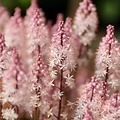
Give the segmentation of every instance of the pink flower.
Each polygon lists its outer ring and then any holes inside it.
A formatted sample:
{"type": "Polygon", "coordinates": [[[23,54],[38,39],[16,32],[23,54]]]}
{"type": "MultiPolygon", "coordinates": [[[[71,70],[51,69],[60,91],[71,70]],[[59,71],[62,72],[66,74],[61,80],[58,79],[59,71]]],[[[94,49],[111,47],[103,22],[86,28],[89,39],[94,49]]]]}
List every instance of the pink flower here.
{"type": "Polygon", "coordinates": [[[24,23],[26,27],[30,25],[29,24],[31,20],[31,18],[32,18],[34,14],[34,11],[37,7],[38,9],[37,0],[31,0],[31,5],[26,11],[26,15],[24,19],[24,23]]]}
{"type": "Polygon", "coordinates": [[[86,46],[91,44],[91,43],[95,36],[95,34],[97,27],[98,23],[98,19],[96,11],[96,7],[92,4],[91,0],[83,0],[83,2],[81,2],[80,1],[79,6],[76,12],[74,21],[73,22],[73,27],[75,34],[79,36],[80,38],[80,43],[81,43],[86,46]]]}
{"type": "Polygon", "coordinates": [[[5,40],[7,46],[10,47],[16,47],[21,50],[22,49],[24,49],[25,43],[25,34],[23,20],[21,16],[21,12],[20,8],[16,8],[15,11],[14,16],[11,17],[6,26],[5,31],[5,38],[6,42],[5,40]]]}
{"type": "Polygon", "coordinates": [[[101,41],[97,52],[96,61],[95,59],[96,65],[96,74],[98,79],[107,82],[107,84],[109,84],[112,88],[117,89],[118,89],[119,81],[120,83],[119,78],[120,77],[119,72],[120,67],[119,63],[120,53],[119,55],[120,48],[120,44],[116,39],[114,35],[114,26],[108,25],[107,28],[107,33],[105,37],[103,37],[102,42],[101,41]]]}
{"type": "Polygon", "coordinates": [[[85,84],[81,89],[81,91],[79,99],[77,104],[77,108],[76,108],[74,120],[85,120],[83,119],[87,120],[88,119],[93,120],[97,118],[99,119],[100,118],[99,116],[101,113],[101,107],[103,103],[104,88],[103,87],[102,83],[99,82],[96,78],[96,76],[94,76],[92,77],[90,82],[85,84]]]}
{"type": "Polygon", "coordinates": [[[60,12],[57,16],[57,18],[56,23],[52,26],[51,31],[51,36],[52,38],[53,34],[55,34],[58,29],[59,25],[60,22],[63,21],[63,14],[61,13],[60,12]]]}
{"type": "Polygon", "coordinates": [[[9,103],[14,106],[17,106],[19,110],[25,109],[24,110],[29,112],[30,114],[31,112],[31,106],[29,104],[30,99],[31,95],[29,79],[28,78],[27,73],[22,66],[22,64],[21,64],[19,56],[16,50],[17,49],[13,49],[12,56],[13,61],[8,70],[5,71],[2,82],[2,88],[3,90],[1,94],[2,94],[2,103],[3,105],[8,102],[9,103]]]}
{"type": "Polygon", "coordinates": [[[30,52],[30,60],[32,56],[32,59],[34,59],[30,61],[34,62],[32,61],[35,61],[36,57],[35,56],[37,55],[39,51],[38,46],[40,46],[42,56],[45,57],[46,57],[49,50],[48,48],[50,40],[49,35],[48,29],[45,24],[45,19],[44,14],[41,9],[37,8],[35,8],[34,11],[34,15],[33,15],[29,24],[27,28],[27,41],[28,55],[30,52]]]}

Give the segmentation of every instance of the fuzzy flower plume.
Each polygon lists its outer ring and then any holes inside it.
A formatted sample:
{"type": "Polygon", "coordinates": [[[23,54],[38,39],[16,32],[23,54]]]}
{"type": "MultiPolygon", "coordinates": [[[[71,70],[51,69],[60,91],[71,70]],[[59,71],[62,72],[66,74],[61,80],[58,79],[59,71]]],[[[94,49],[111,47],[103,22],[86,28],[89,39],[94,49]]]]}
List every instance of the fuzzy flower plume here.
{"type": "Polygon", "coordinates": [[[72,82],[74,81],[73,76],[70,75],[70,72],[74,70],[75,70],[76,64],[74,53],[74,49],[71,44],[71,42],[69,38],[69,36],[67,36],[66,31],[67,31],[66,27],[65,27],[63,22],[60,22],[58,30],[56,33],[56,34],[53,35],[52,39],[52,43],[50,47],[51,52],[50,53],[50,64],[49,64],[51,71],[52,69],[51,74],[52,72],[51,77],[54,79],[57,74],[58,72],[59,74],[59,71],[63,69],[64,71],[63,73],[65,79],[66,77],[66,83],[68,87],[69,85],[69,88],[72,84],[70,86],[69,82],[73,83],[72,82]]]}
{"type": "Polygon", "coordinates": [[[119,87],[116,86],[119,86],[119,62],[118,62],[120,57],[119,54],[120,49],[120,45],[116,39],[114,35],[114,27],[110,25],[108,25],[107,28],[107,33],[105,37],[103,37],[102,42],[100,42],[99,48],[97,53],[96,62],[96,70],[97,68],[96,75],[91,79],[90,83],[86,83],[82,89],[81,90],[80,98],[79,99],[78,104],[75,115],[74,120],[84,120],[84,118],[89,118],[88,120],[91,120],[89,117],[93,117],[92,120],[120,120],[120,102],[119,87]],[[114,89],[111,88],[113,87],[114,89]]]}
{"type": "Polygon", "coordinates": [[[26,27],[29,26],[30,21],[31,21],[32,16],[33,18],[35,8],[38,8],[37,1],[38,0],[31,0],[31,6],[27,9],[25,18],[24,19],[24,23],[26,27]]]}
{"type": "Polygon", "coordinates": [[[118,87],[120,83],[120,79],[119,81],[120,76],[119,72],[120,68],[119,60],[120,56],[119,52],[120,50],[120,43],[118,43],[118,42],[114,35],[114,27],[112,25],[108,25],[107,28],[107,33],[105,37],[103,37],[102,42],[101,41],[97,52],[96,61],[95,59],[96,63],[96,74],[99,80],[102,80],[106,82],[113,88],[115,89],[118,88],[118,87]]]}
{"type": "Polygon", "coordinates": [[[27,72],[24,70],[20,61],[20,59],[16,49],[13,49],[12,56],[12,64],[11,64],[9,69],[7,70],[6,71],[3,78],[2,85],[2,89],[3,89],[2,93],[2,97],[3,105],[8,102],[12,104],[12,105],[21,106],[20,109],[22,109],[22,108],[27,111],[30,112],[31,108],[30,110],[29,101],[30,97],[29,82],[28,78],[26,74],[27,72]]]}
{"type": "Polygon", "coordinates": [[[52,83],[51,83],[48,71],[48,69],[47,64],[46,66],[44,62],[43,61],[42,56],[39,52],[39,54],[35,63],[33,67],[32,76],[34,76],[30,78],[32,78],[31,83],[32,81],[32,86],[31,90],[33,94],[34,95],[31,97],[31,102],[34,98],[35,99],[34,97],[33,96],[36,96],[36,98],[37,98],[35,103],[32,104],[34,108],[37,107],[38,107],[41,112],[41,114],[45,114],[44,115],[48,113],[46,112],[50,110],[50,89],[52,85],[52,83]]]}
{"type": "Polygon", "coordinates": [[[57,15],[57,19],[56,22],[52,27],[51,31],[51,35],[55,34],[58,29],[59,25],[60,22],[63,21],[63,15],[64,14],[60,13],[57,15]]]}
{"type": "MultiPolygon", "coordinates": [[[[71,41],[73,40],[71,39],[70,38],[70,32],[67,25],[66,26],[62,20],[59,24],[58,28],[56,32],[52,37],[50,49],[50,55],[49,62],[50,60],[49,66],[50,76],[54,86],[53,87],[52,99],[55,101],[53,105],[54,105],[53,110],[54,111],[58,111],[58,113],[55,112],[55,115],[58,116],[59,120],[62,116],[65,119],[67,119],[67,114],[63,113],[66,112],[62,109],[62,105],[63,107],[65,103],[64,103],[63,99],[67,99],[63,97],[66,95],[64,94],[68,94],[64,92],[68,90],[65,88],[72,89],[74,87],[75,79],[74,80],[74,75],[71,73],[75,70],[76,66],[76,57],[74,53],[74,48],[71,41]],[[56,103],[59,107],[58,109],[57,109],[54,104],[56,103]]],[[[67,108],[68,107],[64,108],[67,109],[67,108]]]]}
{"type": "Polygon", "coordinates": [[[95,120],[93,119],[97,120],[100,120],[99,117],[101,113],[99,112],[101,112],[102,102],[103,102],[102,97],[104,94],[103,84],[102,86],[101,82],[100,84],[96,78],[96,76],[95,76],[93,77],[92,77],[90,82],[83,86],[83,88],[81,90],[80,99],[79,97],[78,104],[76,110],[76,111],[75,115],[74,120],[95,120]]]}
{"type": "Polygon", "coordinates": [[[48,66],[44,64],[46,63],[43,62],[42,56],[39,52],[39,54],[35,63],[33,66],[33,70],[32,73],[34,77],[34,80],[32,82],[34,83],[35,87],[34,89],[39,90],[38,93],[38,97],[40,97],[48,94],[47,88],[48,90],[50,86],[51,86],[49,81],[50,77],[49,79],[48,66]]]}
{"type": "Polygon", "coordinates": [[[0,4],[0,33],[3,33],[5,28],[5,26],[9,19],[9,14],[7,10],[0,4]]]}
{"type": "Polygon", "coordinates": [[[26,51],[24,51],[25,47],[25,34],[23,20],[21,16],[21,12],[20,8],[16,8],[14,14],[9,20],[6,26],[5,31],[5,38],[6,42],[5,40],[7,46],[10,47],[17,47],[15,48],[19,49],[21,55],[22,54],[26,51]]]}
{"type": "Polygon", "coordinates": [[[74,21],[73,26],[73,28],[77,36],[78,35],[80,38],[80,42],[84,45],[86,46],[91,44],[92,40],[94,39],[96,30],[97,28],[98,20],[96,11],[96,7],[92,4],[91,0],[83,0],[83,2],[81,2],[80,1],[79,6],[76,12],[74,21]]]}
{"type": "Polygon", "coordinates": [[[77,55],[75,56],[78,57],[79,52],[76,51],[79,51],[80,43],[79,44],[79,39],[76,34],[75,34],[73,29],[72,26],[72,18],[68,17],[67,17],[65,22],[65,26],[64,24],[66,33],[69,37],[71,45],[74,49],[75,52],[73,52],[77,55]]]}
{"type": "Polygon", "coordinates": [[[37,8],[34,9],[34,14],[31,19],[31,20],[27,29],[27,38],[28,52],[31,53],[32,57],[32,60],[39,51],[39,46],[41,50],[41,54],[44,56],[42,57],[45,57],[49,49],[48,50],[48,45],[50,41],[48,30],[45,24],[45,19],[44,14],[41,9],[37,8]]]}
{"type": "Polygon", "coordinates": [[[16,120],[18,117],[17,113],[15,113],[14,109],[10,109],[6,108],[8,109],[3,109],[2,112],[3,119],[8,120],[16,120]]]}

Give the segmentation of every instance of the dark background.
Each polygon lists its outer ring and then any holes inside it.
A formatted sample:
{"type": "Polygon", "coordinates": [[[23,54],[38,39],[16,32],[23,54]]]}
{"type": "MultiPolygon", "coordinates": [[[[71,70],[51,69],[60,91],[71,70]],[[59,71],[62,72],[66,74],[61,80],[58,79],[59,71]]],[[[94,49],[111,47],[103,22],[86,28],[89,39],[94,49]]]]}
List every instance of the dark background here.
{"type": "MultiPolygon", "coordinates": [[[[117,32],[117,36],[119,36],[120,26],[120,0],[93,0],[93,2],[95,5],[96,6],[99,20],[99,28],[98,28],[102,33],[102,30],[105,31],[107,25],[110,24],[114,25],[117,32]]],[[[50,18],[55,24],[56,17],[58,13],[63,13],[65,19],[68,15],[69,16],[73,18],[74,18],[74,14],[81,0],[38,0],[39,7],[43,9],[44,12],[46,17],[49,21],[50,18]]],[[[26,9],[30,6],[30,4],[31,0],[0,0],[0,1],[9,11],[12,16],[15,8],[16,7],[20,7],[22,10],[22,14],[24,17],[26,9]]]]}

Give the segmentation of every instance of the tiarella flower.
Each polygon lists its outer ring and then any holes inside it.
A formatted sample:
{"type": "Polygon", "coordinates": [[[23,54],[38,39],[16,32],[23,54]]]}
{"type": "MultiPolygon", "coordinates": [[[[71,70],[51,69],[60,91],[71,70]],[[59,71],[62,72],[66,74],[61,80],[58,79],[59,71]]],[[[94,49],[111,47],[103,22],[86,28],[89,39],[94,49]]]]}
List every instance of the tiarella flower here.
{"type": "Polygon", "coordinates": [[[30,88],[29,90],[30,84],[28,78],[27,73],[22,66],[22,64],[21,64],[19,56],[16,50],[17,49],[13,49],[12,56],[13,61],[12,64],[11,64],[9,69],[5,71],[5,73],[3,77],[2,86],[3,91],[2,92],[2,99],[3,105],[8,102],[12,104],[12,105],[19,106],[17,107],[21,106],[20,109],[24,109],[26,111],[30,112],[31,110],[31,109],[29,105],[30,95],[31,97],[30,88]]]}
{"type": "Polygon", "coordinates": [[[53,70],[50,72],[50,76],[52,79],[56,79],[57,77],[57,70],[53,70]]]}
{"type": "Polygon", "coordinates": [[[112,78],[112,76],[110,81],[108,81],[108,85],[110,85],[112,89],[113,87],[115,89],[119,87],[119,80],[118,79],[114,79],[114,75],[112,80],[112,78]]]}
{"type": "Polygon", "coordinates": [[[78,104],[77,106],[75,115],[74,120],[84,120],[82,119],[86,116],[85,120],[90,117],[91,119],[89,120],[96,119],[100,114],[102,102],[102,94],[100,94],[104,92],[103,91],[100,82],[99,84],[95,76],[93,78],[92,76],[91,82],[85,85],[84,84],[84,88],[82,88],[79,100],[78,99],[78,104]],[[100,93],[98,92],[101,91],[100,93]],[[89,111],[88,109],[89,106],[89,111]],[[87,112],[90,111],[89,113],[87,112]]]}
{"type": "Polygon", "coordinates": [[[95,59],[96,65],[96,74],[98,79],[101,80],[105,81],[106,82],[110,85],[111,85],[112,88],[118,89],[118,85],[120,81],[119,80],[120,74],[119,76],[119,71],[120,67],[119,60],[120,55],[118,51],[120,50],[120,45],[116,39],[114,35],[114,27],[110,25],[108,25],[107,28],[107,33],[105,37],[103,37],[102,42],[101,41],[97,52],[96,61],[95,59]]]}
{"type": "MultiPolygon", "coordinates": [[[[72,45],[73,38],[72,40],[71,35],[71,29],[69,25],[67,25],[69,21],[70,20],[67,20],[65,25],[62,20],[61,23],[60,21],[58,28],[58,30],[56,32],[53,36],[51,42],[52,42],[50,48],[50,59],[49,70],[51,74],[52,80],[54,80],[53,93],[53,98],[56,102],[58,99],[58,103],[59,109],[55,111],[58,111],[58,115],[57,115],[60,120],[61,117],[60,115],[62,111],[62,105],[64,105],[63,99],[64,99],[65,94],[67,94],[68,93],[63,94],[66,90],[67,92],[66,86],[70,88],[73,88],[74,86],[74,81],[72,73],[75,70],[76,66],[76,56],[75,52],[74,45],[72,45]]],[[[66,107],[65,109],[67,109],[66,107]]]]}
{"type": "Polygon", "coordinates": [[[33,106],[35,110],[36,108],[39,109],[39,110],[41,114],[42,115],[47,116],[46,114],[49,109],[50,109],[51,101],[50,93],[51,87],[53,83],[51,81],[49,76],[47,64],[46,66],[45,63],[44,63],[42,58],[43,58],[41,54],[39,52],[39,54],[35,63],[33,66],[32,73],[30,73],[30,77],[32,86],[31,87],[32,95],[30,99],[30,103],[32,108],[33,106]]]}
{"type": "Polygon", "coordinates": [[[54,100],[57,100],[62,98],[60,97],[64,95],[64,92],[60,92],[59,90],[57,91],[55,91],[55,92],[52,96],[54,100]]]}
{"type": "MultiPolygon", "coordinates": [[[[36,83],[35,87],[37,86],[42,90],[48,92],[46,93],[47,95],[50,88],[51,86],[50,85],[50,81],[51,83],[49,76],[50,78],[48,71],[48,66],[44,64],[46,63],[43,62],[42,56],[39,52],[39,54],[37,58],[36,62],[33,66],[33,70],[32,73],[34,77],[32,78],[36,80],[34,81],[32,81],[35,85],[36,83]],[[48,90],[48,91],[45,90],[49,89],[48,90]]],[[[34,88],[36,89],[38,88],[34,88]]],[[[40,92],[42,92],[41,90],[40,92]]],[[[51,84],[52,86],[52,83],[51,84]]]]}
{"type": "Polygon", "coordinates": [[[51,38],[53,34],[55,34],[58,29],[59,25],[60,22],[63,21],[63,14],[61,13],[60,12],[57,16],[57,18],[56,23],[52,26],[51,31],[51,38]]]}
{"type": "Polygon", "coordinates": [[[76,103],[69,101],[68,100],[67,106],[71,107],[69,108],[72,109],[73,109],[76,104],[76,103]]]}
{"type": "Polygon", "coordinates": [[[20,8],[16,8],[14,14],[10,19],[6,25],[5,32],[5,37],[6,41],[5,41],[7,46],[10,47],[15,47],[21,50],[24,49],[25,43],[25,34],[23,20],[21,16],[21,12],[20,8]]]}
{"type": "Polygon", "coordinates": [[[77,36],[78,35],[80,38],[80,42],[85,46],[90,45],[95,36],[95,33],[97,28],[98,20],[97,16],[96,7],[92,4],[91,0],[83,0],[83,2],[81,2],[80,1],[79,6],[76,12],[74,21],[73,26],[73,28],[77,36]]]}
{"type": "Polygon", "coordinates": [[[28,27],[32,17],[33,17],[34,13],[34,11],[37,7],[38,9],[37,0],[31,0],[31,5],[26,11],[26,15],[24,19],[24,23],[26,27],[28,27]]]}
{"type": "Polygon", "coordinates": [[[67,70],[68,68],[70,71],[74,70],[76,66],[75,67],[76,63],[74,54],[74,49],[71,45],[71,41],[70,41],[68,36],[66,36],[65,28],[66,29],[65,27],[64,29],[63,22],[61,22],[57,33],[53,35],[55,36],[52,37],[52,43],[50,47],[51,52],[50,55],[50,68],[53,69],[51,68],[55,68],[59,67],[59,71],[61,69],[67,70]]]}
{"type": "Polygon", "coordinates": [[[69,17],[67,17],[64,25],[66,33],[69,37],[70,43],[71,45],[74,49],[74,51],[78,51],[78,52],[73,53],[76,55],[77,58],[79,54],[79,50],[80,45],[79,38],[74,32],[73,28],[72,27],[72,19],[69,17]]]}
{"type": "Polygon", "coordinates": [[[34,57],[35,59],[35,57],[39,51],[39,46],[41,50],[41,55],[42,53],[43,57],[46,57],[47,53],[49,49],[48,50],[48,45],[50,41],[49,36],[48,30],[45,24],[45,19],[44,14],[41,9],[37,8],[35,8],[34,11],[34,15],[32,17],[28,27],[27,28],[27,39],[28,39],[27,43],[28,51],[31,55],[31,58],[34,59],[34,60],[31,60],[31,61],[35,62],[35,61],[34,57]]]}
{"type": "Polygon", "coordinates": [[[91,0],[83,0],[83,1],[79,3],[79,5],[78,9],[77,9],[74,17],[73,26],[74,33],[76,34],[77,38],[80,41],[76,44],[80,44],[79,45],[77,49],[78,53],[78,62],[77,62],[79,67],[85,65],[83,66],[87,66],[90,60],[90,59],[93,55],[92,51],[90,47],[93,40],[94,40],[98,24],[98,19],[97,15],[96,8],[93,4],[91,0]]]}
{"type": "Polygon", "coordinates": [[[72,89],[73,87],[74,89],[75,83],[75,79],[74,79],[72,74],[71,77],[68,73],[68,76],[65,77],[66,81],[65,82],[66,85],[72,89]]]}
{"type": "Polygon", "coordinates": [[[38,103],[39,99],[39,97],[36,93],[34,96],[33,94],[30,98],[30,100],[29,105],[34,108],[35,108],[41,105],[42,104],[38,103]]]}
{"type": "MultiPolygon", "coordinates": [[[[113,94],[110,98],[110,94],[112,94],[113,90],[112,92],[109,86],[108,88],[108,83],[110,83],[106,81],[110,79],[107,78],[108,77],[110,76],[105,77],[106,79],[104,79],[101,81],[97,79],[98,77],[99,79],[98,75],[97,78],[93,76],[91,82],[85,85],[84,84],[84,88],[82,88],[76,111],[76,116],[75,114],[74,120],[92,120],[104,120],[108,119],[113,120],[111,119],[115,120],[120,118],[119,113],[120,112],[119,107],[119,94],[117,93],[113,94]],[[87,106],[89,106],[90,113],[84,111],[87,111],[87,106]],[[91,117],[93,118],[88,118],[91,117]]],[[[111,39],[111,41],[112,42],[108,42],[110,39],[109,40],[107,39],[108,40],[105,45],[108,43],[110,43],[112,47],[112,43],[114,40],[115,39],[111,39]]],[[[108,28],[113,28],[112,26],[108,26],[108,28]]],[[[112,85],[116,84],[115,83],[115,80],[114,83],[111,81],[109,81],[113,83],[112,85]]],[[[109,53],[112,53],[109,50],[111,49],[108,49],[109,53]]],[[[105,75],[106,76],[108,71],[107,70],[105,75]]],[[[106,66],[110,64],[106,63],[106,66]]],[[[114,34],[111,34],[111,37],[113,38],[112,35],[114,34]]],[[[105,38],[109,38],[108,36],[105,38]]],[[[111,46],[110,48],[112,48],[111,46]]],[[[110,70],[109,68],[108,70],[110,70]]]]}
{"type": "Polygon", "coordinates": [[[15,113],[14,109],[10,109],[6,108],[8,109],[2,109],[2,113],[3,119],[8,120],[16,120],[18,117],[17,113],[15,113]]]}
{"type": "Polygon", "coordinates": [[[26,48],[25,50],[26,46],[25,48],[26,44],[25,35],[25,31],[24,27],[25,27],[23,22],[23,18],[21,16],[21,12],[20,8],[15,8],[15,11],[13,16],[11,16],[8,22],[5,27],[5,42],[8,47],[15,47],[17,48],[20,55],[22,59],[21,59],[24,64],[26,64],[26,59],[25,61],[26,53],[26,48]]]}

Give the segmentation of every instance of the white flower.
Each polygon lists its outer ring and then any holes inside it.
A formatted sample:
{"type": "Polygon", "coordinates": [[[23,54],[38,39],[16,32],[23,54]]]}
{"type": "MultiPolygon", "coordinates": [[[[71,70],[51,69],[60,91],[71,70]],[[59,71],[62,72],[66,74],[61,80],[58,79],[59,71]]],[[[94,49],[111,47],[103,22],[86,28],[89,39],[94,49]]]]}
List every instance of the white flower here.
{"type": "Polygon", "coordinates": [[[56,79],[57,75],[56,77],[57,73],[57,70],[52,70],[50,73],[50,75],[52,79],[56,79]]]}
{"type": "Polygon", "coordinates": [[[39,105],[38,106],[39,96],[37,95],[33,95],[35,96],[31,96],[29,104],[31,107],[38,107],[39,105]]]}
{"type": "Polygon", "coordinates": [[[72,109],[74,108],[72,107],[76,104],[75,103],[68,101],[67,106],[71,107],[69,108],[72,109]]]}
{"type": "Polygon", "coordinates": [[[64,77],[66,78],[65,84],[72,89],[74,86],[74,81],[75,81],[72,74],[71,77],[68,73],[68,76],[64,77]]]}
{"type": "Polygon", "coordinates": [[[78,105],[76,109],[74,120],[82,120],[83,117],[85,113],[86,108],[87,104],[85,99],[84,101],[83,97],[82,99],[79,99],[78,105]]]}
{"type": "Polygon", "coordinates": [[[51,82],[50,80],[46,86],[48,87],[55,86],[53,82],[55,81],[53,80],[51,80],[51,82]]]}
{"type": "Polygon", "coordinates": [[[54,100],[61,99],[61,96],[63,96],[63,92],[57,91],[55,91],[54,95],[53,93],[53,98],[54,100]]]}
{"type": "Polygon", "coordinates": [[[117,89],[115,88],[119,86],[119,83],[118,79],[111,79],[112,80],[108,81],[108,84],[110,84],[112,88],[117,89]]]}
{"type": "Polygon", "coordinates": [[[18,116],[14,111],[14,109],[10,109],[6,108],[8,109],[2,109],[2,113],[3,119],[8,120],[14,120],[18,118],[18,116]]]}
{"type": "Polygon", "coordinates": [[[97,69],[95,73],[97,77],[97,78],[101,80],[101,78],[104,78],[106,74],[107,73],[105,69],[101,68],[98,70],[97,69]]]}
{"type": "Polygon", "coordinates": [[[47,112],[47,116],[48,118],[54,114],[51,112],[53,112],[52,108],[47,112]]]}

